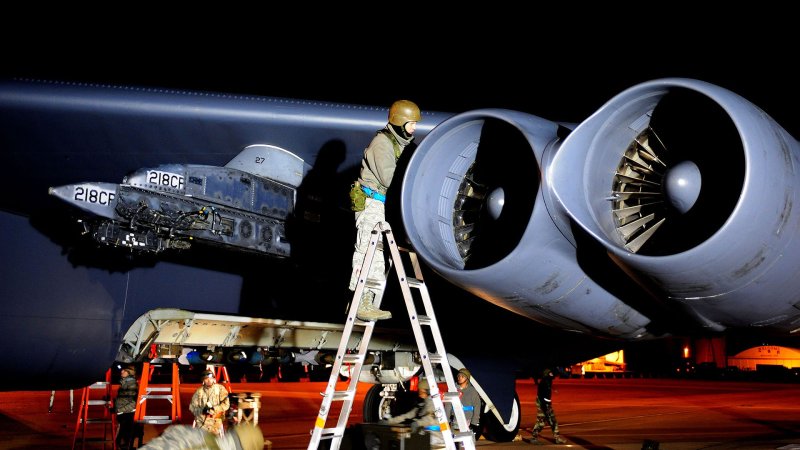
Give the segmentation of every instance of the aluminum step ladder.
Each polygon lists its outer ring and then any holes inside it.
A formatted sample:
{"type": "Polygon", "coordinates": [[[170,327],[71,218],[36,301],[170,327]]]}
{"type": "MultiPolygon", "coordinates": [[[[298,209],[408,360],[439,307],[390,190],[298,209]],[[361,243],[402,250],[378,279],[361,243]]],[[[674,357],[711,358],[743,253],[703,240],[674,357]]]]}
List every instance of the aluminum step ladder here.
{"type": "Polygon", "coordinates": [[[317,450],[323,440],[330,440],[330,450],[338,450],[342,442],[348,419],[354,403],[360,373],[368,352],[369,343],[375,326],[375,321],[362,321],[355,316],[363,291],[367,286],[377,291],[373,304],[379,308],[388,278],[388,273],[395,270],[405,301],[432,399],[446,448],[455,450],[459,443],[464,450],[475,450],[474,436],[467,423],[457,386],[452,372],[427,288],[423,280],[420,266],[416,253],[403,249],[408,255],[414,271],[414,278],[406,277],[405,265],[391,228],[387,222],[379,222],[373,230],[346,321],[342,336],[322,402],[312,433],[308,449],[317,450]],[[391,251],[391,260],[384,281],[367,279],[380,242],[391,251]],[[342,364],[352,364],[351,374],[346,389],[336,390],[342,364]],[[325,427],[333,401],[343,402],[336,425],[330,428],[325,427]],[[356,352],[352,352],[347,347],[353,329],[362,329],[363,333],[356,352]],[[440,366],[446,380],[447,392],[439,392],[434,366],[440,366]],[[458,426],[458,433],[451,430],[444,403],[451,404],[458,426]],[[423,327],[428,327],[430,337],[433,342],[433,352],[429,347],[423,327]],[[417,302],[423,306],[424,314],[417,314],[417,302]],[[414,292],[420,294],[415,299],[414,292]]]}

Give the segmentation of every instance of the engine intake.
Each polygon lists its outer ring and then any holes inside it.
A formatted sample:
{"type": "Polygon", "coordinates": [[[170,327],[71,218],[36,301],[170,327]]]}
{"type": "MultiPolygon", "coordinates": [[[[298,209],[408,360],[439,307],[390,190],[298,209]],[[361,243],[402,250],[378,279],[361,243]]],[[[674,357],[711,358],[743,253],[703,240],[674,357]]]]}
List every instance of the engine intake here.
{"type": "Polygon", "coordinates": [[[408,238],[421,257],[438,273],[456,285],[499,306],[538,321],[580,332],[598,333],[609,336],[635,338],[646,336],[649,319],[608,292],[589,278],[579,266],[567,216],[547,202],[551,194],[545,170],[549,154],[558,145],[563,126],[525,113],[496,109],[486,109],[459,114],[438,125],[421,143],[411,158],[404,178],[401,196],[403,220],[408,238]]]}

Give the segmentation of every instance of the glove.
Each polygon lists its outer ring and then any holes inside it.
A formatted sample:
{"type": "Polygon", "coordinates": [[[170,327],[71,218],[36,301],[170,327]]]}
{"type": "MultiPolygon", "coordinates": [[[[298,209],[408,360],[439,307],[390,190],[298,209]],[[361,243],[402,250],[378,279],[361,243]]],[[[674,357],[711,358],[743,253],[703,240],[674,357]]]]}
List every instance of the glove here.
{"type": "Polygon", "coordinates": [[[421,427],[419,423],[416,421],[412,421],[414,422],[411,422],[410,426],[412,433],[415,433],[419,431],[421,427]]]}
{"type": "Polygon", "coordinates": [[[470,424],[469,427],[472,432],[477,435],[478,434],[480,433],[480,426],[476,424],[470,424]]]}
{"type": "Polygon", "coordinates": [[[204,415],[208,415],[213,414],[213,408],[207,406],[203,408],[203,413],[204,415]]]}

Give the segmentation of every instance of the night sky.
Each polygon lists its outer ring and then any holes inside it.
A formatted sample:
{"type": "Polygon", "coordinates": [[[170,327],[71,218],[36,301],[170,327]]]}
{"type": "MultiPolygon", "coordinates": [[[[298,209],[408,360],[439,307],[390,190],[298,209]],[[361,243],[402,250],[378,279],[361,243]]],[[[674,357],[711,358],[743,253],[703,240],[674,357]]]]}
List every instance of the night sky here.
{"type": "Polygon", "coordinates": [[[698,78],[731,89],[766,110],[796,136],[800,135],[792,109],[800,99],[793,62],[797,38],[792,36],[795,25],[781,23],[794,15],[770,9],[768,25],[759,25],[759,11],[727,11],[724,21],[717,13],[629,10],[617,15],[610,11],[578,11],[570,5],[533,11],[501,9],[488,5],[443,13],[391,6],[362,12],[368,17],[351,16],[338,5],[327,8],[274,8],[268,11],[221,10],[167,11],[138,10],[115,13],[104,11],[50,11],[46,14],[7,14],[1,19],[3,56],[0,75],[104,83],[115,83],[370,104],[387,106],[397,98],[409,98],[425,109],[456,112],[483,107],[518,109],[555,121],[580,122],[621,90],[643,81],[670,76],[698,78]]]}

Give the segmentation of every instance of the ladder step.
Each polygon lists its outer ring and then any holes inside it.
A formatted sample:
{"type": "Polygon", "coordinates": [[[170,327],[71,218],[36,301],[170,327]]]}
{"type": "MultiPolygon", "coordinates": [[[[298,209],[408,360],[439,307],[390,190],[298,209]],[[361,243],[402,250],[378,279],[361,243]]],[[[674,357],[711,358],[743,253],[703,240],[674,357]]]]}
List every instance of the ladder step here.
{"type": "Polygon", "coordinates": [[[322,428],[321,433],[320,439],[325,440],[323,439],[343,438],[345,431],[345,427],[336,427],[332,428],[322,428]]]}
{"type": "Polygon", "coordinates": [[[407,277],[406,280],[410,288],[411,287],[416,288],[420,288],[424,285],[424,281],[415,278],[407,277]]]}
{"type": "Polygon", "coordinates": [[[453,432],[453,438],[454,442],[466,442],[471,440],[475,437],[471,431],[465,431],[463,432],[453,432]]]}
{"type": "Polygon", "coordinates": [[[87,403],[87,405],[91,406],[96,405],[106,405],[108,402],[105,400],[88,400],[87,403]]]}
{"type": "Polygon", "coordinates": [[[432,324],[432,320],[429,316],[425,315],[419,315],[418,314],[417,319],[421,326],[422,325],[426,325],[430,326],[432,324]]]}
{"type": "Polygon", "coordinates": [[[344,391],[335,391],[331,400],[338,401],[350,400],[354,398],[354,392],[344,391]]]}
{"type": "Polygon", "coordinates": [[[111,423],[111,419],[81,419],[81,423],[92,424],[94,424],[111,423]]]}
{"type": "Polygon", "coordinates": [[[429,360],[434,364],[441,364],[444,359],[441,355],[434,353],[429,353],[429,360]]]}
{"type": "Polygon", "coordinates": [[[140,397],[143,399],[163,399],[172,400],[173,396],[170,394],[145,394],[140,397]]]}
{"type": "Polygon", "coordinates": [[[364,356],[363,355],[355,354],[345,354],[342,359],[343,363],[355,364],[363,361],[364,360],[364,356]]]}
{"type": "Polygon", "coordinates": [[[375,327],[376,321],[364,321],[356,317],[353,323],[355,325],[361,326],[365,328],[371,327],[375,327]]]}
{"type": "Polygon", "coordinates": [[[146,416],[138,422],[149,424],[170,424],[173,422],[170,416],[146,416]]]}
{"type": "Polygon", "coordinates": [[[384,285],[384,281],[380,280],[372,279],[369,278],[365,280],[365,287],[370,288],[378,289],[382,289],[384,285]]]}
{"type": "Polygon", "coordinates": [[[445,392],[440,394],[442,394],[442,400],[446,402],[452,402],[456,399],[460,399],[460,393],[458,392],[445,392]]]}

